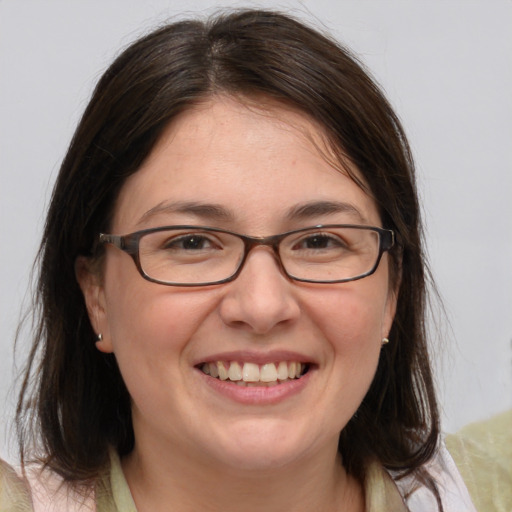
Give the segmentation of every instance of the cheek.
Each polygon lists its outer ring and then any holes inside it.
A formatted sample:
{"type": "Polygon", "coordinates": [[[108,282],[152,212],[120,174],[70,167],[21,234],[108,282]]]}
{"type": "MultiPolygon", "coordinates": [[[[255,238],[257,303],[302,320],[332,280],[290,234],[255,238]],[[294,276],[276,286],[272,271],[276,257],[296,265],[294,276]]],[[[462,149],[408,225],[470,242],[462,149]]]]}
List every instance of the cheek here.
{"type": "Polygon", "coordinates": [[[382,328],[386,320],[386,298],[384,293],[376,294],[371,287],[358,287],[354,286],[330,290],[316,300],[310,302],[310,315],[316,319],[315,323],[321,327],[327,338],[334,344],[347,349],[357,349],[358,346],[375,344],[380,346],[382,328]]]}
{"type": "Polygon", "coordinates": [[[172,293],[165,295],[152,293],[146,296],[140,292],[132,295],[127,293],[109,303],[108,321],[115,353],[130,350],[136,350],[146,357],[157,356],[162,351],[180,351],[184,349],[201,322],[201,318],[208,314],[208,308],[204,305],[193,303],[185,297],[172,293]]]}
{"type": "Polygon", "coordinates": [[[329,354],[336,383],[344,389],[349,390],[362,399],[374,376],[380,355],[383,326],[386,320],[386,300],[385,293],[377,294],[372,286],[359,286],[355,284],[324,293],[322,299],[310,302],[310,315],[328,345],[329,354]]]}
{"type": "Polygon", "coordinates": [[[324,399],[323,410],[330,411],[326,415],[325,428],[337,432],[341,431],[358,409],[372,382],[377,368],[381,347],[380,333],[382,322],[383,301],[371,299],[367,293],[363,293],[355,284],[349,288],[348,286],[322,294],[322,299],[311,301],[308,313],[316,328],[317,336],[324,340],[325,351],[324,355],[325,387],[322,392],[324,399]]]}
{"type": "Polygon", "coordinates": [[[346,308],[337,315],[337,321],[326,325],[325,335],[331,344],[334,357],[334,365],[343,377],[344,386],[353,387],[356,392],[358,387],[367,388],[372,380],[377,366],[381,345],[379,336],[381,322],[368,310],[363,311],[357,308],[346,308]]]}
{"type": "Polygon", "coordinates": [[[151,335],[155,330],[161,332],[162,337],[167,338],[169,332],[173,330],[173,301],[169,300],[172,296],[166,288],[145,280],[139,273],[129,257],[119,251],[110,251],[105,265],[104,284],[107,322],[114,347],[120,350],[124,345],[142,343],[151,339],[151,335]]]}
{"type": "Polygon", "coordinates": [[[131,261],[117,261],[113,259],[105,274],[106,312],[109,334],[116,357],[122,370],[132,371],[134,367],[139,368],[138,372],[161,364],[171,355],[176,362],[186,348],[189,341],[205,316],[209,314],[209,304],[206,298],[183,290],[159,285],[145,280],[140,276],[131,261]]]}
{"type": "MultiPolygon", "coordinates": [[[[147,294],[139,287],[135,290],[126,290],[118,295],[117,299],[112,298],[109,319],[113,350],[123,379],[135,406],[140,410],[152,414],[161,407],[162,394],[173,384],[180,382],[187,365],[191,345],[190,341],[198,327],[203,310],[198,306],[189,304],[187,298],[172,292],[165,294],[153,291],[147,294]]],[[[175,398],[172,394],[166,398],[170,407],[175,398]]]]}
{"type": "Polygon", "coordinates": [[[187,364],[187,357],[193,349],[193,340],[198,330],[204,327],[215,308],[218,300],[214,290],[199,290],[164,286],[149,282],[141,277],[132,261],[112,258],[105,272],[105,284],[108,327],[114,353],[126,383],[130,388],[130,381],[136,378],[141,382],[153,382],[187,364]]]}

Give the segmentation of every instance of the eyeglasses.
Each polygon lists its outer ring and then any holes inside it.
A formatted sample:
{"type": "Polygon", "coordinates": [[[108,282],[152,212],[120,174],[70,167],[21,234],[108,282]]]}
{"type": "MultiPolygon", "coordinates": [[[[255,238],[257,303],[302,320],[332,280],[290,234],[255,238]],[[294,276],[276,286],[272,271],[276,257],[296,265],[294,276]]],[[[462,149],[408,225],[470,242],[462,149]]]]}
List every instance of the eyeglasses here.
{"type": "Polygon", "coordinates": [[[303,282],[320,283],[340,283],[361,279],[374,273],[384,252],[390,250],[394,244],[394,231],[376,227],[353,225],[318,225],[266,237],[251,237],[217,228],[184,225],[161,227],[143,230],[122,236],[101,233],[98,240],[102,244],[111,244],[130,255],[143,278],[156,283],[172,286],[206,286],[224,283],[234,280],[240,273],[250,251],[257,246],[267,246],[272,249],[279,266],[290,279],[303,282]]]}

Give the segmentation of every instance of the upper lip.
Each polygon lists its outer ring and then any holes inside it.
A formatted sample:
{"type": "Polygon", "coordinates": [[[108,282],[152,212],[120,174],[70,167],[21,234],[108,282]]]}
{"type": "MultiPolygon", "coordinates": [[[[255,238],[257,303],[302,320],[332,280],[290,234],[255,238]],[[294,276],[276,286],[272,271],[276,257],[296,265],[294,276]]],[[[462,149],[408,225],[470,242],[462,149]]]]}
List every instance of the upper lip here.
{"type": "Polygon", "coordinates": [[[248,362],[261,365],[272,362],[289,361],[313,364],[315,362],[312,357],[293,351],[286,350],[258,351],[233,351],[221,352],[205,356],[194,363],[194,367],[200,364],[221,361],[229,361],[248,362]]]}

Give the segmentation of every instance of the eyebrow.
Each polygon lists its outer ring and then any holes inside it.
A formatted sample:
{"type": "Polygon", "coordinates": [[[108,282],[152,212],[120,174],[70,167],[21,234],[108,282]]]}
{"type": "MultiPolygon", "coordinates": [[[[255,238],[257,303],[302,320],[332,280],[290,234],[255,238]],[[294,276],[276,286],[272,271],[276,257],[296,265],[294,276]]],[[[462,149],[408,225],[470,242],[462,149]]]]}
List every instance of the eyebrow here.
{"type": "Polygon", "coordinates": [[[234,219],[233,214],[227,209],[221,205],[208,203],[179,201],[175,202],[164,202],[160,203],[143,214],[138,223],[141,224],[151,218],[160,214],[186,214],[195,216],[201,218],[222,221],[229,221],[234,219]]]}
{"type": "Polygon", "coordinates": [[[368,222],[366,218],[360,211],[360,210],[350,203],[333,201],[314,201],[295,206],[288,211],[285,217],[290,220],[305,220],[320,216],[338,214],[338,213],[347,214],[356,217],[358,221],[365,223],[368,222]]]}
{"type": "MultiPolygon", "coordinates": [[[[138,224],[141,224],[155,216],[162,214],[186,214],[195,216],[202,219],[206,219],[216,221],[234,221],[235,217],[233,213],[222,205],[211,203],[177,201],[175,202],[164,202],[160,203],[143,214],[139,220],[138,224]]],[[[290,221],[307,220],[321,216],[339,214],[348,214],[354,217],[359,221],[363,223],[367,222],[366,218],[354,205],[345,202],[329,201],[312,201],[294,206],[287,211],[285,218],[290,221]]]]}

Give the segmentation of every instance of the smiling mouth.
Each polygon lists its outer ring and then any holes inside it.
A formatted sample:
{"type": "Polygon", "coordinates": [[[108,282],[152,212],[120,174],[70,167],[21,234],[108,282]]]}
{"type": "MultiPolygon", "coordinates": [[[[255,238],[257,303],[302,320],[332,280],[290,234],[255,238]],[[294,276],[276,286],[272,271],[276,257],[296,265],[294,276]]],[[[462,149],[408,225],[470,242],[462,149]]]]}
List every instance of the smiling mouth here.
{"type": "Polygon", "coordinates": [[[294,380],[299,379],[308,372],[310,365],[294,361],[283,361],[276,363],[273,362],[260,365],[255,363],[249,362],[242,363],[235,361],[215,361],[217,362],[204,363],[197,366],[203,373],[217,379],[224,381],[232,382],[237,385],[251,387],[273,386],[278,385],[294,380]]]}

